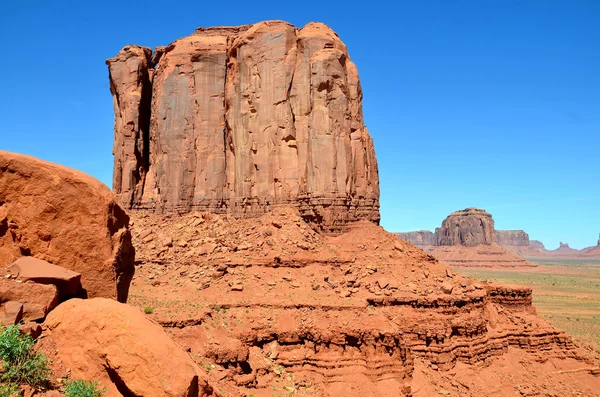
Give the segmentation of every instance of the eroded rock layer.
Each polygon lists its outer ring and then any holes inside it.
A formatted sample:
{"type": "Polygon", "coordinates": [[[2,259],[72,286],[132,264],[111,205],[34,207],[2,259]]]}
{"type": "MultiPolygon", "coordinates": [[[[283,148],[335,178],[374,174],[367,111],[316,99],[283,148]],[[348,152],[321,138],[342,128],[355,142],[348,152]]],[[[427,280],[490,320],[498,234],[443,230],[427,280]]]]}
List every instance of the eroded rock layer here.
{"type": "Polygon", "coordinates": [[[115,107],[114,190],[123,204],[130,208],[154,209],[158,212],[187,212],[193,209],[247,216],[263,213],[278,205],[296,204],[304,218],[331,230],[338,230],[348,221],[364,219],[379,223],[379,193],[377,165],[372,140],[364,125],[362,111],[362,92],[356,66],[350,61],[346,47],[331,28],[319,23],[311,23],[300,29],[280,20],[236,27],[199,28],[194,34],[152,51],[148,48],[129,45],[107,61],[115,107]]]}

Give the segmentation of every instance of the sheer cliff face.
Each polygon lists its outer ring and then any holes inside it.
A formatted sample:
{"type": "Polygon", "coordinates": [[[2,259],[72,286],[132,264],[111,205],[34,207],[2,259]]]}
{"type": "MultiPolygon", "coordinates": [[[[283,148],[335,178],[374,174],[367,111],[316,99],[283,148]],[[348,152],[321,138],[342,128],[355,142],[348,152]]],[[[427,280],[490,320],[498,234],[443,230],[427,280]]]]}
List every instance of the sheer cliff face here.
{"type": "Polygon", "coordinates": [[[474,246],[481,244],[490,245],[497,242],[496,233],[494,227],[494,222],[491,215],[484,210],[473,208],[469,208],[464,210],[452,212],[442,223],[441,227],[436,229],[435,233],[437,241],[436,245],[443,246],[455,245],[474,246]]]}
{"type": "Polygon", "coordinates": [[[334,32],[323,24],[311,23],[300,30],[282,21],[270,21],[247,26],[198,29],[194,34],[154,50],[137,46],[127,46],[115,57],[107,60],[115,106],[114,191],[125,205],[131,208],[153,209],[162,212],[200,210],[248,215],[262,213],[279,204],[297,204],[304,217],[319,224],[325,229],[335,230],[349,221],[364,219],[379,222],[379,192],[377,164],[372,140],[364,125],[362,111],[362,93],[356,67],[350,60],[345,46],[334,32]]]}

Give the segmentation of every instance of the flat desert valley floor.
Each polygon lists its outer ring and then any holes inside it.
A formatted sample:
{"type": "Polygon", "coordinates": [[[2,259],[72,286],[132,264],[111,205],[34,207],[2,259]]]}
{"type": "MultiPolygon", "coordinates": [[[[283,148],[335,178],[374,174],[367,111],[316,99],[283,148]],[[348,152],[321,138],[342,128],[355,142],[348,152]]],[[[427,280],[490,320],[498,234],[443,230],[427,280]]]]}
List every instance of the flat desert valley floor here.
{"type": "Polygon", "coordinates": [[[551,324],[566,331],[578,341],[600,352],[600,260],[527,258],[542,265],[532,270],[459,269],[458,272],[466,276],[508,284],[532,286],[533,290],[533,302],[539,315],[551,324]]]}

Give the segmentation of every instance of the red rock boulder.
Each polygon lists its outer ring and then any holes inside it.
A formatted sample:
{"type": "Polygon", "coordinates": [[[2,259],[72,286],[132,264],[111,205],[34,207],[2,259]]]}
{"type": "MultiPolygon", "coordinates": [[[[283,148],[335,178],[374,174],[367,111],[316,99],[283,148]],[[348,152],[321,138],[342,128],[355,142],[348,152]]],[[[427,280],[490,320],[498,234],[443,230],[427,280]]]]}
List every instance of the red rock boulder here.
{"type": "Polygon", "coordinates": [[[23,316],[23,303],[13,301],[9,301],[2,304],[0,312],[0,324],[6,326],[12,325],[16,324],[20,322],[23,316]]]}
{"type": "Polygon", "coordinates": [[[81,284],[90,297],[104,297],[115,298],[122,302],[126,301],[130,284],[134,271],[134,252],[128,227],[129,217],[116,202],[112,193],[105,185],[84,173],[24,155],[0,151],[0,267],[5,267],[22,256],[33,256],[81,274],[81,284]]]}
{"type": "Polygon", "coordinates": [[[54,285],[57,289],[61,299],[73,297],[79,293],[81,288],[81,274],[33,257],[21,257],[14,262],[9,266],[8,271],[20,281],[31,281],[40,284],[45,284],[54,285]]]}
{"type": "MultiPolygon", "coordinates": [[[[48,313],[58,304],[59,298],[57,290],[54,285],[45,285],[28,282],[22,283],[12,279],[0,278],[0,305],[6,314],[8,306],[14,304],[10,302],[17,302],[23,306],[21,319],[28,321],[36,321],[43,320],[48,313]]],[[[8,316],[4,315],[6,325],[9,321],[8,316]]]]}
{"type": "Polygon", "coordinates": [[[209,395],[211,391],[203,374],[199,383],[200,371],[191,359],[165,332],[159,325],[151,321],[140,311],[136,308],[107,299],[98,298],[88,300],[72,299],[63,303],[50,313],[45,323],[49,331],[49,335],[56,344],[60,358],[70,369],[73,378],[95,380],[107,387],[107,397],[127,396],[164,397],[192,397],[209,395]]]}

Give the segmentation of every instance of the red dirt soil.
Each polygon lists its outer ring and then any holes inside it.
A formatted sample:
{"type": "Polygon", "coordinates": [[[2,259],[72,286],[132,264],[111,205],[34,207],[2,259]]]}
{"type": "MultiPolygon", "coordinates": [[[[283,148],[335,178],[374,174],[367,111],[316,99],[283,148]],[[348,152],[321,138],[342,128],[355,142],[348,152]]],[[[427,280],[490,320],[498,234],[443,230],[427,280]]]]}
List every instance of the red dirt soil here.
{"type": "Polygon", "coordinates": [[[572,395],[595,396],[600,388],[599,357],[577,347],[569,336],[538,318],[531,304],[531,288],[492,285],[460,276],[424,252],[367,221],[351,224],[345,233],[337,236],[321,235],[304,222],[295,209],[283,207],[258,218],[242,219],[205,213],[166,216],[142,212],[131,212],[137,270],[131,286],[129,303],[152,313],[147,316],[161,324],[207,373],[209,380],[222,385],[221,395],[269,396],[276,395],[325,396],[430,396],[435,395],[476,396],[525,395],[555,396],[572,395]]]}

